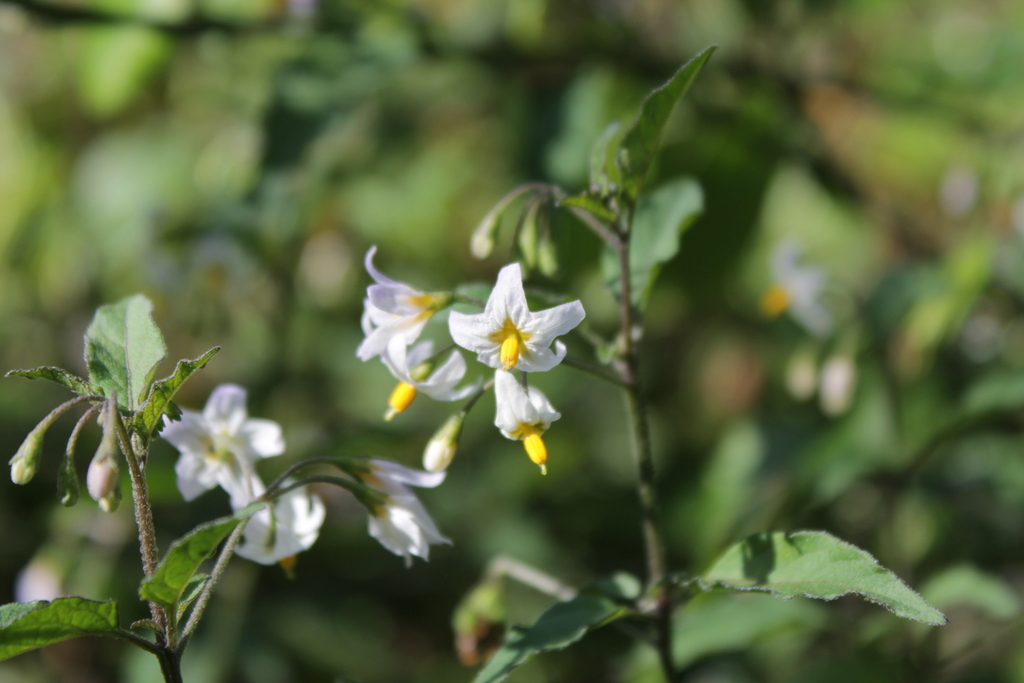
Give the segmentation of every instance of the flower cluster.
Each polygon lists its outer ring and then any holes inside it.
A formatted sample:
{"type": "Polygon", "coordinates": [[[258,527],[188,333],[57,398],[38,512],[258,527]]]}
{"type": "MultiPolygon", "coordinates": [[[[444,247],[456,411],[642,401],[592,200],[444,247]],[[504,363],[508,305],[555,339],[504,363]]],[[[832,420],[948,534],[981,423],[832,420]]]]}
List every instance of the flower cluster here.
{"type": "MultiPolygon", "coordinates": [[[[560,363],[566,355],[566,346],[556,338],[566,334],[582,322],[585,312],[578,300],[537,312],[529,311],[519,264],[515,263],[503,267],[481,313],[469,314],[453,311],[449,315],[449,332],[455,344],[476,354],[478,361],[496,370],[493,382],[497,406],[495,424],[506,438],[522,441],[530,459],[546,472],[547,450],[541,435],[560,416],[540,389],[528,386],[525,373],[548,371],[560,363]],[[519,370],[519,380],[511,372],[519,370]]],[[[374,246],[367,254],[366,267],[376,284],[369,286],[364,305],[363,325],[366,337],[356,353],[363,361],[378,355],[399,383],[390,396],[386,420],[405,410],[420,391],[439,401],[453,401],[482,393],[479,383],[456,388],[466,374],[466,363],[456,350],[440,366],[436,361],[441,354],[434,354],[432,342],[415,343],[430,316],[456,301],[454,294],[427,293],[383,275],[373,266],[374,246]]],[[[452,459],[469,405],[446,422],[428,444],[423,458],[427,471],[442,472],[452,459]]]]}

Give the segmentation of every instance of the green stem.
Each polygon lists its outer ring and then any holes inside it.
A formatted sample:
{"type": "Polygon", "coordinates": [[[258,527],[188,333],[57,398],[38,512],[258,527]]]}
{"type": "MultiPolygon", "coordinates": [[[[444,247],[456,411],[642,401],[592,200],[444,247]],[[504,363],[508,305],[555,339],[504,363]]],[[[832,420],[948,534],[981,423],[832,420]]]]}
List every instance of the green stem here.
{"type": "Polygon", "coordinates": [[[606,371],[600,366],[578,359],[571,357],[567,355],[562,362],[566,365],[588,373],[598,378],[616,385],[625,389],[629,389],[630,385],[620,378],[606,371]]]}

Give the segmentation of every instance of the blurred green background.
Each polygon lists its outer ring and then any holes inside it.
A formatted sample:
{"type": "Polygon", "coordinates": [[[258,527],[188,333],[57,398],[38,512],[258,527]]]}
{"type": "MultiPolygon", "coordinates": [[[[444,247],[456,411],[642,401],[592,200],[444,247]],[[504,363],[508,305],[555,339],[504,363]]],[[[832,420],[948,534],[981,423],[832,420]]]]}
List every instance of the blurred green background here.
{"type": "MultiPolygon", "coordinates": [[[[691,174],[704,186],[706,209],[659,280],[650,305],[645,360],[672,567],[696,571],[743,534],[766,529],[826,529],[866,549],[951,616],[942,629],[920,628],[851,597],[830,604],[733,595],[701,595],[680,613],[676,652],[692,682],[1024,681],[1018,596],[1024,585],[1024,51],[1024,4],[1005,0],[71,0],[0,0],[0,370],[57,364],[82,373],[81,337],[95,307],[140,291],[152,298],[171,356],[159,374],[217,344],[224,349],[179,395],[179,405],[199,409],[218,382],[237,382],[250,389],[250,413],[283,423],[289,452],[265,476],[303,457],[344,451],[419,465],[423,445],[451,407],[422,399],[391,424],[380,420],[393,380],[379,363],[356,360],[367,247],[378,244],[378,268],[431,291],[492,278],[511,253],[508,220],[495,258],[479,263],[469,255],[469,234],[493,203],[519,182],[545,179],[577,192],[586,181],[589,146],[611,120],[630,120],[643,94],[709,43],[720,47],[671,122],[651,180],[691,174]],[[818,345],[788,320],[767,321],[758,310],[772,247],[792,237],[828,272],[840,327],[834,340],[818,345]],[[851,405],[834,416],[786,389],[794,358],[810,358],[811,369],[838,352],[858,368],[851,405]]],[[[512,556],[577,586],[616,569],[643,573],[630,443],[617,390],[573,368],[561,367],[537,380],[564,416],[549,432],[550,474],[546,477],[493,428],[493,397],[477,405],[445,485],[420,496],[453,543],[408,570],[366,534],[365,511],[338,490],[322,489],[330,513],[318,543],[300,558],[297,581],[240,559],[233,564],[184,662],[187,681],[469,681],[452,648],[451,611],[496,555],[512,556]]],[[[53,481],[72,418],[51,429],[42,471],[28,487],[0,482],[0,602],[12,601],[16,582],[123,603],[125,625],[145,614],[133,595],[141,574],[129,505],[105,516],[87,499],[69,511],[56,504],[53,481]]],[[[160,680],[152,657],[103,640],[77,640],[0,664],[3,683],[160,680]]],[[[512,681],[659,681],[655,658],[620,632],[608,628],[565,652],[542,656],[513,674],[512,681]]],[[[582,299],[593,329],[613,330],[616,316],[595,263],[599,243],[568,216],[552,216],[563,273],[551,283],[582,299]]],[[[174,450],[160,441],[149,468],[161,545],[229,508],[219,490],[185,506],[174,485],[174,450]]],[[[60,388],[14,378],[0,381],[0,445],[7,454],[64,394],[60,388]]],[[[551,599],[510,584],[511,618],[528,624],[551,599]]],[[[80,447],[80,472],[99,437],[88,428],[80,447]]],[[[588,356],[585,343],[570,335],[570,352],[588,356]]]]}

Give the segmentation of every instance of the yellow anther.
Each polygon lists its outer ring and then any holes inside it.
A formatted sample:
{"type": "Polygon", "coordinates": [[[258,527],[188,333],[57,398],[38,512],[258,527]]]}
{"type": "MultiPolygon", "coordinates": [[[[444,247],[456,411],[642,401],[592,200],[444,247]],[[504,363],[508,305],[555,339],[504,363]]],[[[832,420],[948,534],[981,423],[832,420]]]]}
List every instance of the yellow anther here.
{"type": "Polygon", "coordinates": [[[416,397],[417,391],[415,387],[405,382],[400,382],[395,388],[391,394],[389,400],[389,408],[384,417],[385,421],[390,421],[396,415],[406,410],[416,397]]]}
{"type": "Polygon", "coordinates": [[[761,301],[761,308],[763,312],[767,317],[772,318],[776,317],[782,313],[788,308],[790,301],[790,297],[786,290],[778,285],[772,285],[763,295],[761,301]]]}
{"type": "Polygon", "coordinates": [[[520,353],[520,342],[518,334],[513,333],[504,339],[501,345],[500,354],[500,359],[503,366],[506,371],[514,368],[518,364],[520,353]]]}
{"type": "Polygon", "coordinates": [[[293,579],[295,578],[294,570],[297,564],[297,555],[292,555],[282,559],[278,562],[279,566],[283,569],[288,578],[293,579]]]}
{"type": "Polygon", "coordinates": [[[531,461],[541,467],[542,474],[546,474],[547,449],[538,431],[533,431],[529,435],[525,436],[522,440],[526,451],[531,461]]]}

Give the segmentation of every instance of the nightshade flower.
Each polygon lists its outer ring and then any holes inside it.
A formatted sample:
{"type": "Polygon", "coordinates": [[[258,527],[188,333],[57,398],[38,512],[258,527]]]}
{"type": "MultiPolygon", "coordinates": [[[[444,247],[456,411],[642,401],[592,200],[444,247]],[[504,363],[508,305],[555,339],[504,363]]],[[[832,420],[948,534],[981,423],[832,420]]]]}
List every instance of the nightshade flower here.
{"type": "Polygon", "coordinates": [[[534,313],[528,309],[519,264],[513,263],[503,268],[482,313],[471,315],[451,312],[449,319],[450,331],[455,343],[478,354],[478,360],[493,368],[516,369],[529,372],[550,370],[564,358],[567,348],[560,342],[555,342],[554,352],[550,347],[555,338],[569,332],[583,320],[585,313],[579,300],[534,313]]]}
{"type": "Polygon", "coordinates": [[[385,503],[371,507],[368,528],[369,534],[376,539],[389,551],[404,558],[406,566],[411,566],[413,555],[429,560],[429,545],[434,544],[451,544],[450,540],[442,536],[426,510],[408,486],[435,488],[445,480],[446,472],[429,473],[410,469],[389,461],[374,459],[367,462],[371,472],[361,476],[362,482],[384,494],[385,503]]]}
{"type": "Polygon", "coordinates": [[[381,360],[399,382],[389,398],[389,408],[384,419],[389,420],[406,409],[421,391],[437,401],[455,401],[466,397],[477,389],[479,382],[458,389],[454,388],[466,374],[466,364],[459,351],[453,351],[446,361],[438,367],[431,359],[433,355],[433,341],[423,341],[407,350],[402,338],[395,338],[381,355],[381,360]]]}
{"type": "MultiPolygon", "coordinates": [[[[312,546],[316,540],[326,515],[325,506],[319,497],[311,494],[303,487],[292,490],[273,501],[272,506],[259,511],[250,518],[243,532],[243,540],[237,547],[235,552],[242,557],[264,565],[279,563],[288,571],[294,564],[293,557],[312,546]]],[[[262,483],[255,475],[250,482],[251,495],[232,497],[232,506],[237,512],[266,491],[262,483]]]]}
{"type": "Polygon", "coordinates": [[[413,343],[419,336],[430,317],[437,311],[447,306],[451,299],[450,295],[424,292],[386,276],[373,266],[373,257],[376,251],[375,245],[369,249],[365,258],[365,268],[377,284],[368,286],[362,319],[362,326],[366,337],[357,349],[357,357],[364,361],[382,353],[393,338],[400,337],[408,345],[413,343]]]}
{"type": "Polygon", "coordinates": [[[820,298],[826,283],[826,275],[822,269],[811,266],[802,266],[797,263],[801,255],[801,247],[795,241],[787,240],[779,244],[774,250],[771,265],[773,284],[763,296],[761,302],[763,311],[770,317],[775,317],[788,310],[794,319],[814,335],[820,337],[826,336],[832,330],[832,316],[822,304],[820,298]]]}
{"type": "Polygon", "coordinates": [[[542,474],[546,474],[547,449],[541,437],[553,421],[561,417],[543,393],[535,387],[523,388],[512,374],[500,371],[495,373],[495,381],[496,413],[495,424],[506,438],[522,441],[527,454],[534,463],[540,466],[542,474]]]}
{"type": "Polygon", "coordinates": [[[270,420],[249,418],[246,407],[246,390],[234,384],[225,384],[217,387],[211,394],[202,412],[183,410],[181,421],[173,422],[166,418],[161,436],[179,450],[181,455],[176,465],[179,489],[186,500],[192,500],[202,493],[219,485],[229,493],[233,500],[252,499],[255,495],[252,490],[253,480],[258,481],[254,471],[254,462],[261,458],[279,455],[284,452],[284,442],[280,425],[270,420]]]}

